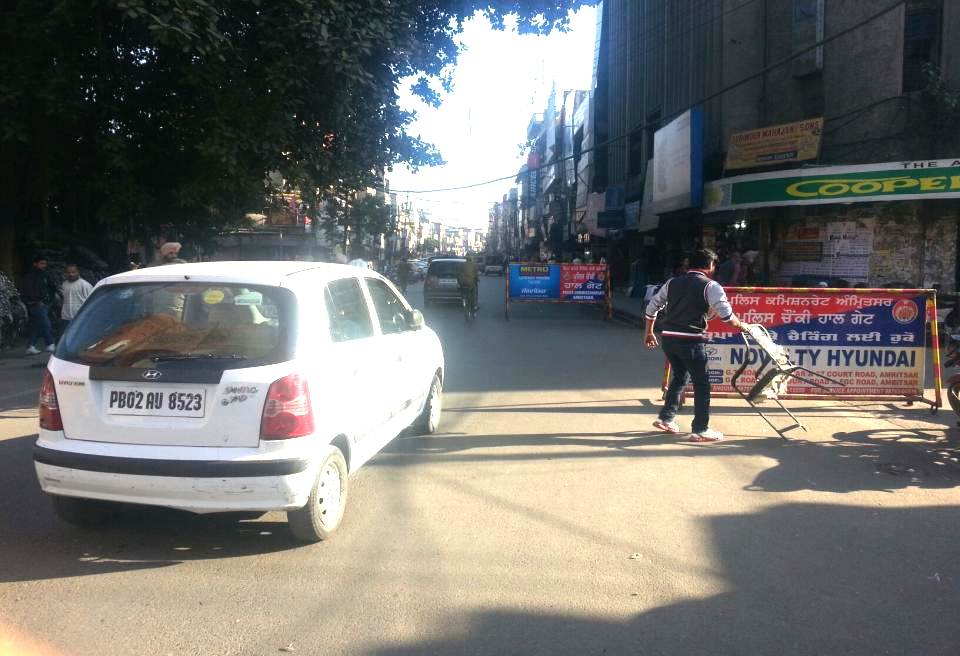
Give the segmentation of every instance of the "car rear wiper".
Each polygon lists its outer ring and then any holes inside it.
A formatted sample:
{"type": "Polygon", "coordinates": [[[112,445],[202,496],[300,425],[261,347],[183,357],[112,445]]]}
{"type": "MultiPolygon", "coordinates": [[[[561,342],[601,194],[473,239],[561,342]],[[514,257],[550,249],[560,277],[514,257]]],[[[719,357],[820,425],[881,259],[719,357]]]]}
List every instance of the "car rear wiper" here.
{"type": "Polygon", "coordinates": [[[151,361],[155,363],[177,361],[200,360],[247,360],[246,356],[234,354],[226,354],[222,355],[210,353],[188,353],[186,354],[164,354],[151,356],[151,361]]]}

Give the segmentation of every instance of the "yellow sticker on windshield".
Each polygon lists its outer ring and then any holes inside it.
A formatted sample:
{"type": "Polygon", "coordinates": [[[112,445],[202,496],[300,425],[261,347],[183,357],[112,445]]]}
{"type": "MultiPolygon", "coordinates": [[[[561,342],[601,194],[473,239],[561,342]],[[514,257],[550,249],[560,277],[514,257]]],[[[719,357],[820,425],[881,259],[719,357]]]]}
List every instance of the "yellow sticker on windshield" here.
{"type": "Polygon", "coordinates": [[[224,292],[219,289],[210,289],[205,291],[202,298],[205,304],[215,305],[220,303],[224,300],[225,296],[224,292]]]}

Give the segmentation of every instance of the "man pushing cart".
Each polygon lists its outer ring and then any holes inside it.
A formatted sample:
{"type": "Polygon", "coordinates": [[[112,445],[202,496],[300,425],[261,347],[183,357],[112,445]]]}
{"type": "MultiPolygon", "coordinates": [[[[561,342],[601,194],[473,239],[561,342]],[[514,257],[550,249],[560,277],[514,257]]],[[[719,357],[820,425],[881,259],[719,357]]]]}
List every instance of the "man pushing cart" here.
{"type": "Polygon", "coordinates": [[[709,427],[710,399],[711,386],[708,375],[708,360],[705,348],[708,315],[714,313],[733,328],[741,331],[743,324],[735,315],[722,286],[711,278],[716,271],[717,255],[712,251],[702,248],[689,256],[689,270],[667,281],[651,299],[646,309],[646,326],[645,343],[648,348],[655,348],[659,343],[654,330],[658,315],[663,311],[660,321],[662,348],[671,366],[672,376],[664,398],[664,404],[653,427],[675,435],[682,432],[675,419],[679,411],[683,389],[692,381],[694,392],[694,417],[689,440],[698,443],[711,443],[723,440],[723,433],[709,427]]]}
{"type": "Polygon", "coordinates": [[[683,432],[675,420],[680,408],[684,388],[692,381],[694,394],[694,416],[689,441],[699,443],[721,442],[723,434],[709,426],[711,388],[706,348],[708,320],[712,314],[742,333],[747,348],[752,341],[764,354],[754,375],[754,385],[747,391],[737,386],[749,366],[746,359],[730,381],[737,393],[784,439],[787,431],[797,428],[807,429],[780,401],[779,395],[786,391],[787,380],[792,377],[817,388],[831,391],[824,383],[843,386],[840,382],[791,362],[787,350],[774,341],[764,326],[744,323],[736,316],[722,286],[711,278],[716,270],[717,256],[713,251],[702,249],[690,255],[688,271],[667,281],[656,293],[647,306],[645,344],[652,349],[660,344],[669,363],[672,375],[664,396],[664,404],[653,427],[675,435],[683,432]],[[778,429],[763,413],[758,406],[765,400],[775,401],[796,423],[784,429],[778,429]],[[661,341],[656,338],[654,328],[660,313],[661,341]]]}

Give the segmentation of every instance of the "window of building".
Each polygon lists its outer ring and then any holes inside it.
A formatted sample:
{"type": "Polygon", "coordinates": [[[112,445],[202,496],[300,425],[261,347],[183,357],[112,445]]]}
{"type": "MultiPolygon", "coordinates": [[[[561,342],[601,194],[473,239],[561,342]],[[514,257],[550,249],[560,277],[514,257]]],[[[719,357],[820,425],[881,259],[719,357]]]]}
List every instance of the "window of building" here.
{"type": "Polygon", "coordinates": [[[819,46],[810,50],[805,50],[824,39],[825,13],[825,0],[794,0],[792,22],[792,39],[794,52],[806,51],[791,60],[791,72],[794,77],[802,78],[817,75],[823,71],[824,46],[819,46]]]}
{"type": "Polygon", "coordinates": [[[644,159],[643,154],[644,131],[637,131],[630,134],[628,138],[628,175],[632,177],[638,175],[642,172],[644,159]]]}
{"type": "Polygon", "coordinates": [[[908,0],[905,12],[904,37],[903,86],[905,92],[921,90],[926,87],[926,77],[923,71],[924,65],[930,63],[939,64],[940,55],[942,0],[908,0]]]}

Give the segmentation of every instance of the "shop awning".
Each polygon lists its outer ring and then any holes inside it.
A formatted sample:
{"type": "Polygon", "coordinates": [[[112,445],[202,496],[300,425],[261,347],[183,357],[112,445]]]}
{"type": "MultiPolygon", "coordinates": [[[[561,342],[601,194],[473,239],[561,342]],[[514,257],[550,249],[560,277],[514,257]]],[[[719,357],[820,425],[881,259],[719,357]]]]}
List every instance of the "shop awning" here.
{"type": "Polygon", "coordinates": [[[807,168],[730,177],[707,183],[704,187],[704,213],[762,207],[945,198],[960,199],[960,158],[949,160],[883,163],[849,166],[807,168]]]}

